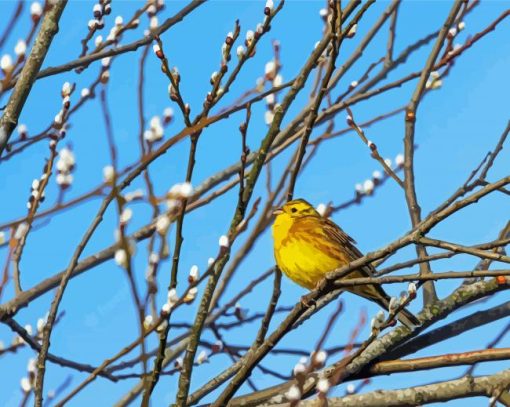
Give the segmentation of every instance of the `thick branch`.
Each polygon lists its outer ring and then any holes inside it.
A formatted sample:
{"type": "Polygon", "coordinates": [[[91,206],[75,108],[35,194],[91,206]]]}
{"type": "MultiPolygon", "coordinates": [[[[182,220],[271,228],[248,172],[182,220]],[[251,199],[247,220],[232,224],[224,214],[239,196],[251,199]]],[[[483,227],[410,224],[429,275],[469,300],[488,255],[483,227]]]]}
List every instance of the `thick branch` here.
{"type": "Polygon", "coordinates": [[[0,119],[0,157],[7,144],[12,133],[17,125],[19,117],[45,58],[54,37],[58,31],[58,23],[68,0],[60,0],[46,13],[39,32],[28,58],[22,70],[2,116],[0,119]]]}
{"type": "MultiPolygon", "coordinates": [[[[421,209],[418,202],[415,186],[414,162],[415,128],[416,112],[424,93],[426,82],[428,79],[451,26],[460,9],[462,2],[461,0],[456,0],[452,7],[449,15],[439,33],[434,46],[422,71],[418,83],[406,110],[404,148],[405,155],[404,168],[404,176],[405,196],[413,228],[421,221],[421,209]]],[[[424,304],[429,305],[438,299],[432,282],[428,282],[424,287],[424,304]]],[[[428,255],[425,247],[417,244],[416,249],[418,257],[422,258],[428,255]]],[[[431,273],[429,262],[424,262],[420,264],[420,273],[427,274],[431,273]]]]}
{"type": "MultiPolygon", "coordinates": [[[[356,407],[413,406],[439,402],[450,401],[455,399],[479,396],[491,397],[494,392],[507,386],[510,382],[510,370],[506,370],[494,375],[488,376],[472,377],[468,376],[460,379],[404,389],[386,391],[380,390],[364,394],[328,399],[328,406],[356,407]]],[[[317,401],[315,400],[301,402],[299,406],[314,406],[317,401]]],[[[277,406],[284,406],[283,403],[277,406]]]]}

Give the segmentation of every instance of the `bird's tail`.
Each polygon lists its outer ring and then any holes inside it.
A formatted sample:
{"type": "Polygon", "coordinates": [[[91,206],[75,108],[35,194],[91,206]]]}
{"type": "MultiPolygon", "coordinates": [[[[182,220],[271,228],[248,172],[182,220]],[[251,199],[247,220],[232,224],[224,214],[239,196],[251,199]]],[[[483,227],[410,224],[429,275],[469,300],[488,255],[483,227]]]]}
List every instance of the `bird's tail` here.
{"type": "MultiPolygon", "coordinates": [[[[353,292],[358,295],[362,296],[376,303],[382,307],[383,307],[387,312],[389,308],[390,298],[380,286],[376,285],[361,285],[348,290],[353,292]]],[[[411,313],[411,312],[404,308],[397,314],[397,318],[402,324],[411,329],[421,324],[417,317],[411,313]]]]}

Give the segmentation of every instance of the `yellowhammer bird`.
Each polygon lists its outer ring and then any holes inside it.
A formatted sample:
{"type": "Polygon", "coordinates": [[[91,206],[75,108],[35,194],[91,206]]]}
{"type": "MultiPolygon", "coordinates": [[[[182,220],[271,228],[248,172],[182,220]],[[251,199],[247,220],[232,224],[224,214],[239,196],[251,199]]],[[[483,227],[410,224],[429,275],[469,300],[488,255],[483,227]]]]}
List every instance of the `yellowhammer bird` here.
{"type": "MultiPolygon", "coordinates": [[[[355,241],[333,222],[322,216],[305,200],[298,199],[286,203],[283,207],[274,211],[276,218],[273,225],[274,250],[276,262],[281,271],[292,280],[305,288],[312,289],[324,278],[326,274],[351,262],[363,256],[361,252],[355,247],[355,241]]],[[[390,298],[385,292],[380,285],[361,285],[345,289],[372,301],[388,310],[390,298]]],[[[400,322],[409,327],[419,325],[417,318],[411,313],[404,309],[397,315],[400,322]]],[[[359,270],[354,271],[344,278],[355,278],[372,276],[375,270],[371,264],[359,270]]]]}

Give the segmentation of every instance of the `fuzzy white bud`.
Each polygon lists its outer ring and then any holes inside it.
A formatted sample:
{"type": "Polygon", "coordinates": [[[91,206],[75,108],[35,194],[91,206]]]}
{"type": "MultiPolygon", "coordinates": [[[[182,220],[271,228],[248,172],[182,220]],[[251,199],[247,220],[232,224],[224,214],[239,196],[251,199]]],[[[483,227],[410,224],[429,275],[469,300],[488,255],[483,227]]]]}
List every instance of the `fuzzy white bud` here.
{"type": "Polygon", "coordinates": [[[273,105],[275,102],[275,98],[274,94],[268,94],[265,98],[266,104],[269,105],[273,105]]]}
{"type": "Polygon", "coordinates": [[[13,66],[13,62],[11,56],[8,54],[4,54],[0,60],[0,68],[5,72],[12,70],[13,66]]]}
{"type": "Polygon", "coordinates": [[[180,203],[178,200],[174,199],[170,199],[166,200],[166,203],[168,211],[172,211],[177,208],[179,207],[180,203]]]}
{"type": "Polygon", "coordinates": [[[38,318],[36,325],[37,331],[38,333],[42,333],[45,325],[46,325],[46,317],[44,318],[38,318]]]}
{"type": "Polygon", "coordinates": [[[64,82],[64,83],[62,86],[62,97],[65,97],[70,95],[71,93],[72,87],[70,83],[68,82],[64,82]]]}
{"type": "Polygon", "coordinates": [[[278,87],[282,85],[283,83],[283,76],[281,74],[277,74],[273,80],[273,85],[274,87],[278,87]]]}
{"type": "Polygon", "coordinates": [[[27,365],[27,371],[30,373],[35,373],[36,369],[36,362],[35,358],[30,358],[27,365]]]}
{"type": "Polygon", "coordinates": [[[29,378],[25,377],[24,377],[20,380],[20,385],[23,392],[26,393],[30,392],[32,387],[29,378]]]}
{"type": "Polygon", "coordinates": [[[378,330],[380,328],[381,324],[381,322],[375,317],[371,319],[371,329],[374,330],[378,330]]]}
{"type": "Polygon", "coordinates": [[[63,122],[63,111],[60,111],[55,115],[54,119],[54,123],[57,125],[61,125],[63,122]]]}
{"type": "Polygon", "coordinates": [[[126,251],[123,249],[119,249],[115,252],[114,259],[116,263],[116,264],[122,267],[127,267],[128,263],[128,259],[126,251]]]}
{"type": "Polygon", "coordinates": [[[374,182],[370,179],[368,179],[364,181],[363,185],[363,189],[366,194],[370,194],[373,192],[374,188],[374,182]]]}
{"type": "Polygon", "coordinates": [[[153,319],[152,315],[146,315],[144,319],[143,324],[144,328],[147,329],[152,325],[153,321],[153,319]]]}
{"type": "Polygon", "coordinates": [[[230,244],[228,237],[225,235],[221,235],[219,239],[219,246],[222,247],[229,247],[229,242],[230,244]]]}
{"type": "Polygon", "coordinates": [[[151,252],[149,256],[149,263],[151,264],[155,264],[159,262],[160,258],[157,252],[151,252]]]}
{"type": "Polygon", "coordinates": [[[398,154],[395,158],[395,162],[397,166],[402,166],[404,163],[405,159],[403,154],[398,154]]]}
{"type": "Polygon", "coordinates": [[[163,117],[167,120],[171,119],[174,115],[174,112],[172,108],[170,107],[168,107],[164,109],[163,113],[163,117]]]}
{"type": "Polygon", "coordinates": [[[183,359],[182,357],[178,357],[175,361],[175,366],[179,368],[180,367],[182,367],[183,363],[183,359]]]}
{"type": "Polygon", "coordinates": [[[323,364],[324,364],[327,358],[327,352],[323,350],[319,350],[314,356],[314,362],[322,365],[323,364]]]}
{"type": "Polygon", "coordinates": [[[265,68],[265,72],[266,76],[268,76],[273,77],[275,69],[276,66],[274,61],[270,61],[266,63],[265,68]]]}
{"type": "Polygon", "coordinates": [[[136,189],[136,190],[128,192],[124,195],[125,200],[128,202],[134,201],[135,200],[142,199],[144,196],[144,191],[141,189],[136,189]]]}
{"type": "Polygon", "coordinates": [[[202,350],[197,357],[197,362],[199,365],[204,363],[207,362],[208,362],[208,356],[206,351],[204,350],[202,350]]]}
{"type": "Polygon", "coordinates": [[[292,385],[286,393],[286,396],[289,401],[299,401],[301,398],[301,392],[298,386],[296,385],[292,385]]]}
{"type": "Polygon", "coordinates": [[[90,94],[90,90],[88,88],[84,88],[82,89],[80,94],[82,98],[88,97],[90,94]]]}
{"type": "Polygon", "coordinates": [[[156,231],[161,235],[165,235],[170,225],[170,221],[167,215],[162,215],[160,216],[159,216],[156,222],[156,231]]]}
{"type": "Polygon", "coordinates": [[[56,183],[62,187],[67,187],[71,185],[73,181],[74,178],[72,174],[68,173],[58,173],[56,177],[56,183]]]}
{"type": "Polygon", "coordinates": [[[109,183],[113,183],[115,176],[115,171],[113,166],[109,165],[108,165],[103,168],[103,178],[104,182],[109,183]]]}
{"type": "Polygon", "coordinates": [[[43,10],[41,5],[39,2],[35,1],[34,3],[33,1],[30,7],[30,14],[37,17],[42,15],[43,10]]]}
{"type": "Polygon", "coordinates": [[[197,265],[193,265],[190,270],[189,276],[192,281],[195,282],[198,280],[199,276],[199,269],[197,265]]]}
{"type": "Polygon", "coordinates": [[[60,150],[59,155],[59,161],[61,161],[66,168],[64,169],[71,169],[69,168],[75,165],[75,158],[74,154],[69,148],[65,147],[60,150]]]}
{"type": "Polygon", "coordinates": [[[239,45],[236,50],[237,57],[240,59],[244,56],[246,51],[245,50],[244,46],[240,45],[239,45]]]}
{"type": "Polygon", "coordinates": [[[148,142],[151,142],[155,141],[154,132],[151,130],[145,130],[143,134],[144,139],[148,142]]]}
{"type": "Polygon", "coordinates": [[[316,387],[319,392],[323,394],[327,393],[328,392],[330,387],[329,380],[326,378],[321,378],[317,383],[316,387]]]}
{"type": "Polygon", "coordinates": [[[150,19],[149,26],[151,30],[153,30],[157,28],[159,24],[157,16],[152,16],[150,19]]]}
{"type": "Polygon", "coordinates": [[[14,49],[15,53],[18,57],[20,56],[24,56],[27,48],[26,43],[23,39],[19,39],[14,49]]]}
{"type": "Polygon", "coordinates": [[[103,37],[100,35],[99,35],[95,38],[94,43],[96,47],[98,47],[102,44],[103,40],[103,37]]]}
{"type": "Polygon", "coordinates": [[[293,372],[294,376],[298,376],[297,375],[305,372],[306,371],[306,367],[305,365],[301,363],[297,363],[294,367],[293,372]]]}
{"type": "Polygon", "coordinates": [[[385,318],[385,314],[383,310],[379,310],[376,315],[376,319],[380,322],[384,322],[385,318]]]}
{"type": "Polygon", "coordinates": [[[176,304],[179,298],[178,297],[176,289],[173,288],[169,290],[167,296],[167,303],[172,307],[176,304]]]}
{"type": "Polygon", "coordinates": [[[147,12],[150,16],[151,15],[157,12],[157,9],[156,4],[152,3],[154,4],[149,4],[151,5],[147,8],[147,12]]]}
{"type": "Polygon", "coordinates": [[[192,302],[195,298],[198,292],[198,288],[197,287],[193,287],[189,289],[184,298],[184,302],[188,303],[192,302]]]}
{"type": "Polygon", "coordinates": [[[169,195],[180,198],[190,198],[193,193],[193,188],[190,182],[183,182],[185,183],[180,183],[173,185],[169,191],[169,195]]]}
{"type": "Polygon", "coordinates": [[[191,184],[192,183],[186,182],[181,185],[181,190],[180,192],[183,197],[188,198],[192,195],[193,192],[193,188],[191,184]]]}
{"type": "Polygon", "coordinates": [[[16,229],[14,236],[14,239],[18,240],[23,236],[25,235],[28,230],[28,224],[25,222],[21,223],[20,223],[16,229]]]}
{"type": "Polygon", "coordinates": [[[324,216],[326,213],[327,207],[328,206],[323,203],[320,203],[317,207],[316,209],[318,213],[322,216],[324,216]]]}
{"type": "Polygon", "coordinates": [[[101,63],[103,67],[104,68],[108,68],[110,65],[111,61],[111,57],[105,57],[101,59],[101,63]]]}
{"type": "Polygon", "coordinates": [[[122,212],[120,216],[120,222],[124,224],[128,223],[131,220],[133,212],[131,208],[125,208],[122,212]]]}
{"type": "Polygon", "coordinates": [[[221,340],[217,340],[214,344],[214,345],[216,348],[215,352],[221,352],[219,351],[223,350],[224,345],[222,341],[221,340]]]}
{"type": "Polygon", "coordinates": [[[264,119],[266,124],[267,125],[271,125],[273,121],[274,117],[274,115],[273,111],[269,110],[268,109],[265,113],[264,119]]]}
{"type": "Polygon", "coordinates": [[[351,38],[356,35],[358,24],[354,24],[349,30],[346,37],[351,38]]]}
{"type": "Polygon", "coordinates": [[[400,304],[399,300],[395,297],[391,297],[388,308],[388,310],[390,313],[395,312],[398,308],[400,304]]]}

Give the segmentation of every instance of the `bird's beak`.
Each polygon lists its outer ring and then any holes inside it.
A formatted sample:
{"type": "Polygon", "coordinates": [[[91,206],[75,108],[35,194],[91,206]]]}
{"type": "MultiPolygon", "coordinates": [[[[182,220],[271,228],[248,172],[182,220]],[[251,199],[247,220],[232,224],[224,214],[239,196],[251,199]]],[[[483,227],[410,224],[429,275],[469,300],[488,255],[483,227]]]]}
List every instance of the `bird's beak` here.
{"type": "Polygon", "coordinates": [[[278,208],[276,209],[272,212],[274,216],[275,215],[279,215],[285,212],[283,210],[282,208],[278,208]]]}

